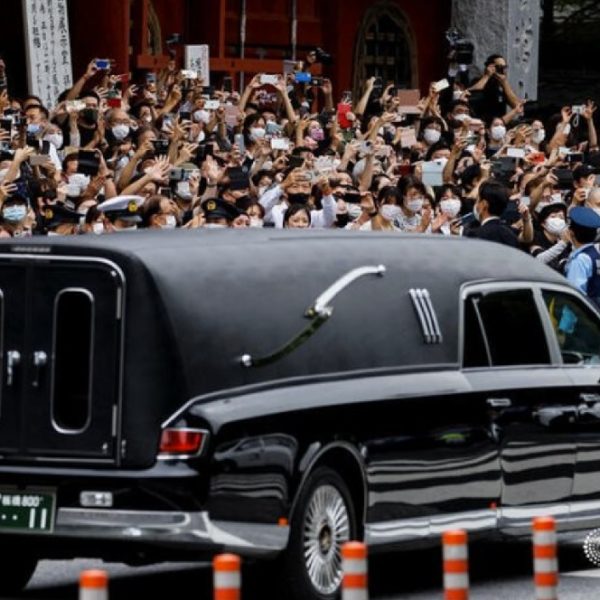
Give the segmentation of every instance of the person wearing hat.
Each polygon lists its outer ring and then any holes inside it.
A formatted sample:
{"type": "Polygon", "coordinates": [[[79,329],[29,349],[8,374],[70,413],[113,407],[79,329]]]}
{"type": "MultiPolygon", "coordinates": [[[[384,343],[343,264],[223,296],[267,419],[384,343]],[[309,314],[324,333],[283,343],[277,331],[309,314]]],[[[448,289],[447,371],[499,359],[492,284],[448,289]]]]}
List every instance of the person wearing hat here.
{"type": "Polygon", "coordinates": [[[47,205],[41,209],[41,215],[44,221],[44,225],[48,236],[57,236],[74,235],[79,233],[79,224],[82,218],[80,213],[61,204],[57,203],[52,205],[47,205]]]}
{"type": "Polygon", "coordinates": [[[239,216],[240,212],[234,204],[218,198],[208,198],[201,203],[201,208],[204,214],[205,221],[203,227],[208,228],[220,228],[231,227],[234,220],[239,216]]]}
{"type": "Polygon", "coordinates": [[[570,222],[569,229],[573,250],[567,262],[565,270],[567,279],[571,284],[589,297],[600,308],[600,252],[594,243],[600,226],[600,217],[593,209],[586,207],[574,207],[569,212],[570,222]]]}
{"type": "Polygon", "coordinates": [[[141,207],[144,202],[144,197],[133,195],[122,195],[105,201],[97,207],[109,220],[112,224],[115,232],[134,231],[142,221],[141,212],[141,207]]]}
{"type": "Polygon", "coordinates": [[[537,219],[537,224],[534,235],[534,240],[529,250],[535,258],[559,272],[563,274],[565,265],[571,251],[570,236],[567,223],[567,206],[563,201],[550,198],[538,203],[534,211],[537,219]]]}

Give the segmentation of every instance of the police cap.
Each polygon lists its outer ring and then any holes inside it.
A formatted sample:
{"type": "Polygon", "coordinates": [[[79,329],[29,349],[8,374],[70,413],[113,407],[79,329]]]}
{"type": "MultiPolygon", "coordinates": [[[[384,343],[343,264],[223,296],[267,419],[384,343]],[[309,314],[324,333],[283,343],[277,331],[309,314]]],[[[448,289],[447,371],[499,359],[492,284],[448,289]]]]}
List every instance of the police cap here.
{"type": "Polygon", "coordinates": [[[224,218],[232,222],[241,212],[235,205],[218,198],[210,198],[203,201],[201,205],[201,208],[207,220],[213,218],[224,218]]]}
{"type": "Polygon", "coordinates": [[[593,209],[586,207],[574,207],[569,213],[569,217],[572,223],[581,227],[592,229],[596,229],[600,228],[600,217],[593,209]]]}

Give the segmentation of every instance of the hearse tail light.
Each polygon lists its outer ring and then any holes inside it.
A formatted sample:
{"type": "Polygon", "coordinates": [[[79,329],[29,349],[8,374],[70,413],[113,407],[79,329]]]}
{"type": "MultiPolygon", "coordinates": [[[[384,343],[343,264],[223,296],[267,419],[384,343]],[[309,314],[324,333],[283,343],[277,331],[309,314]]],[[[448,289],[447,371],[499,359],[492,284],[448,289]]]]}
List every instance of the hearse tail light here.
{"type": "Polygon", "coordinates": [[[160,442],[158,458],[162,460],[169,459],[180,459],[200,456],[206,444],[209,434],[208,430],[187,428],[168,428],[163,430],[160,442]]]}

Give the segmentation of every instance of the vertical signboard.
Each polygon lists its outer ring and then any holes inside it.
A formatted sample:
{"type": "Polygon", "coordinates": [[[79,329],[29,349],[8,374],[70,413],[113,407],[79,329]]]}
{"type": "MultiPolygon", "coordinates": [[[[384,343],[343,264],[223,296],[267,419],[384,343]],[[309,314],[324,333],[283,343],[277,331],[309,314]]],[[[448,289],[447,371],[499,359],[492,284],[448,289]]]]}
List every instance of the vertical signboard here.
{"type": "Polygon", "coordinates": [[[204,86],[210,86],[210,50],[208,45],[185,45],[185,69],[196,71],[204,86]]]}
{"type": "Polygon", "coordinates": [[[50,108],[54,106],[60,93],[73,86],[69,28],[67,6],[67,0],[23,0],[24,22],[26,36],[26,51],[28,74],[29,91],[43,100],[45,106],[50,108]]]}

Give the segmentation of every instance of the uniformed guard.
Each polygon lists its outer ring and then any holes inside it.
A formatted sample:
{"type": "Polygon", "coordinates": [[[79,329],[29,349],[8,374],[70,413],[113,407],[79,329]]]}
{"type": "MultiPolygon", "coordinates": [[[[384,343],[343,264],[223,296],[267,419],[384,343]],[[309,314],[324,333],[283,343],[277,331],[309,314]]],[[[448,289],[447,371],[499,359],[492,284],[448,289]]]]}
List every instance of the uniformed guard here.
{"type": "Polygon", "coordinates": [[[571,240],[574,248],[566,265],[566,277],[571,284],[584,293],[596,304],[600,307],[600,252],[595,242],[600,225],[600,216],[592,209],[585,207],[575,207],[569,212],[570,222],[569,228],[571,240]]]}
{"type": "Polygon", "coordinates": [[[115,231],[131,231],[137,229],[138,224],[142,222],[142,218],[140,213],[142,204],[144,203],[144,196],[124,195],[115,197],[105,201],[96,207],[112,222],[115,231]]]}
{"type": "Polygon", "coordinates": [[[43,223],[48,235],[73,235],[79,233],[79,225],[82,219],[81,214],[59,203],[52,205],[47,205],[41,209],[41,214],[44,221],[43,223]]]}
{"type": "Polygon", "coordinates": [[[210,198],[203,201],[201,206],[205,219],[205,223],[204,227],[209,228],[217,228],[230,227],[234,219],[239,216],[241,211],[233,204],[218,198],[210,198]]]}

